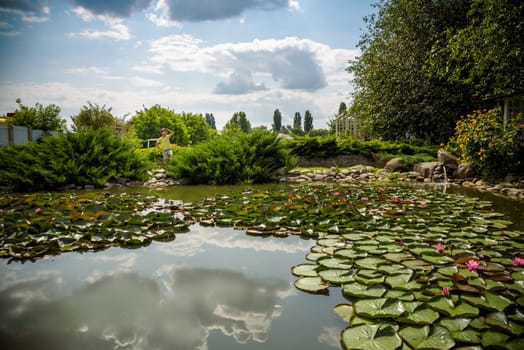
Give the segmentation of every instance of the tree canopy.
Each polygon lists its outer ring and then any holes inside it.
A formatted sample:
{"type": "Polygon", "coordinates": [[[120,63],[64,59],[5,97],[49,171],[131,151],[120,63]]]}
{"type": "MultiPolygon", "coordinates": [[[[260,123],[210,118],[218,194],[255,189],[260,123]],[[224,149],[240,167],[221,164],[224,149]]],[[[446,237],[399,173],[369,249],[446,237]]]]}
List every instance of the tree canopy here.
{"type": "Polygon", "coordinates": [[[383,0],[377,4],[378,13],[365,18],[368,27],[359,44],[362,54],[355,60],[349,62],[348,72],[352,74],[355,87],[350,111],[364,119],[373,135],[388,140],[405,140],[420,139],[432,144],[445,143],[453,133],[457,119],[478,106],[482,98],[494,94],[515,91],[522,87],[523,70],[522,37],[524,32],[522,23],[524,2],[516,0],[383,0]]]}
{"type": "Polygon", "coordinates": [[[14,113],[6,118],[6,122],[9,124],[29,127],[46,131],[65,131],[66,127],[66,121],[59,116],[61,109],[56,105],[52,104],[45,106],[37,102],[34,107],[29,107],[24,105],[19,97],[16,101],[18,106],[14,113]]]}

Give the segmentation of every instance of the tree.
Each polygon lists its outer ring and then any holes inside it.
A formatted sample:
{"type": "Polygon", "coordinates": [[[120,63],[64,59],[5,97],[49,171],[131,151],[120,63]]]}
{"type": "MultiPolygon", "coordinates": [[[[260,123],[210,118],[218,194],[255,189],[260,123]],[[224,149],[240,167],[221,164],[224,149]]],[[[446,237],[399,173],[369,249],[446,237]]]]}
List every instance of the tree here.
{"type": "Polygon", "coordinates": [[[61,109],[57,105],[51,104],[44,107],[43,105],[37,102],[34,107],[30,107],[23,105],[21,100],[19,97],[16,101],[19,107],[13,114],[6,118],[6,123],[8,124],[24,126],[47,131],[62,131],[66,130],[66,124],[65,120],[59,117],[61,109]]]}
{"type": "Polygon", "coordinates": [[[215,118],[213,114],[214,113],[206,113],[205,115],[205,119],[207,123],[211,128],[216,130],[216,123],[215,118]]]}
{"type": "Polygon", "coordinates": [[[171,138],[172,142],[182,146],[187,146],[190,142],[190,136],[182,116],[177,114],[173,111],[159,105],[155,105],[149,108],[144,107],[144,109],[136,112],[135,116],[131,117],[131,122],[134,126],[138,137],[143,140],[159,138],[160,130],[165,127],[173,130],[175,135],[171,138]]]}
{"type": "Polygon", "coordinates": [[[306,134],[310,132],[313,128],[313,118],[309,110],[306,110],[304,118],[304,131],[306,134]]]}
{"type": "Polygon", "coordinates": [[[354,75],[355,90],[353,94],[353,104],[350,108],[351,112],[363,119],[364,124],[369,125],[374,135],[387,140],[405,140],[420,139],[432,144],[445,143],[453,133],[455,123],[458,117],[471,109],[472,99],[471,90],[464,87],[463,83],[449,81],[430,74],[424,69],[427,56],[434,44],[444,37],[450,28],[460,28],[464,26],[466,16],[471,0],[442,0],[438,1],[418,0],[385,0],[377,5],[379,9],[378,16],[367,16],[368,32],[363,35],[358,45],[362,52],[361,56],[349,63],[348,72],[354,75]]]}
{"type": "Polygon", "coordinates": [[[427,61],[430,72],[440,77],[456,83],[461,82],[473,90],[475,96],[482,99],[489,96],[501,94],[510,94],[524,89],[524,55],[523,51],[524,35],[524,3],[520,0],[473,0],[467,15],[467,22],[465,26],[448,30],[445,39],[433,46],[427,61]]]}
{"type": "Polygon", "coordinates": [[[240,111],[242,112],[235,112],[232,117],[226,124],[224,127],[224,131],[232,131],[239,130],[245,133],[250,133],[252,130],[251,125],[249,121],[246,116],[245,112],[240,111]]]}
{"type": "Polygon", "coordinates": [[[282,116],[279,110],[280,109],[275,109],[273,117],[273,124],[272,126],[273,130],[279,132],[282,128],[282,116]]]}
{"type": "Polygon", "coordinates": [[[207,140],[217,132],[210,127],[202,115],[197,115],[189,113],[183,113],[182,118],[189,135],[190,143],[193,145],[207,140]]]}
{"type": "Polygon", "coordinates": [[[293,123],[293,129],[300,130],[302,130],[302,120],[300,112],[296,112],[294,116],[293,123]]]}
{"type": "Polygon", "coordinates": [[[106,109],[105,105],[101,107],[88,101],[88,106],[84,105],[81,110],[77,116],[72,116],[71,118],[73,122],[73,131],[90,130],[94,130],[102,128],[109,128],[113,129],[116,125],[116,119],[111,113],[112,108],[106,109]]]}

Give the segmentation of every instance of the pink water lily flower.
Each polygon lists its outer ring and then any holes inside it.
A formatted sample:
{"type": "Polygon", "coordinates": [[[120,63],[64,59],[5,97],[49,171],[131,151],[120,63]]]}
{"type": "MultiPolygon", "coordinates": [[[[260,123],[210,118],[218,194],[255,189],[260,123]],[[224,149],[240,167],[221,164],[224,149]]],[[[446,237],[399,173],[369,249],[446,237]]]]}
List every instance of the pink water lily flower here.
{"type": "Polygon", "coordinates": [[[444,244],[443,246],[442,242],[440,242],[436,245],[435,249],[438,253],[439,251],[440,253],[444,251],[444,244]]]}
{"type": "Polygon", "coordinates": [[[478,270],[480,266],[480,262],[479,262],[476,260],[469,260],[465,262],[466,266],[470,271],[474,271],[478,270]]]}
{"type": "Polygon", "coordinates": [[[446,297],[448,297],[450,295],[450,291],[448,287],[443,287],[441,291],[441,294],[446,297]]]}
{"type": "Polygon", "coordinates": [[[398,197],[397,196],[393,196],[392,198],[392,202],[395,203],[400,203],[400,201],[398,197]]]}
{"type": "Polygon", "coordinates": [[[422,201],[418,203],[420,204],[419,205],[423,207],[427,205],[427,202],[426,201],[422,201]]]}
{"type": "Polygon", "coordinates": [[[512,261],[512,264],[515,266],[524,266],[524,258],[516,257],[514,257],[512,261]]]}

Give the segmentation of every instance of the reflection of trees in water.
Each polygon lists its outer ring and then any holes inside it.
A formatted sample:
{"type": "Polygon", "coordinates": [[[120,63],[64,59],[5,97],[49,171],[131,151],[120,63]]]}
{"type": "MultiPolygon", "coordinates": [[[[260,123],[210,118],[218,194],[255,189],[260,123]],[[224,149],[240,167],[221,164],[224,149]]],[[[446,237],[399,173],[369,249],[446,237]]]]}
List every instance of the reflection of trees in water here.
{"type": "Polygon", "coordinates": [[[60,289],[60,279],[54,280],[52,287],[47,279],[16,284],[0,292],[0,343],[8,349],[69,349],[73,348],[84,349],[207,349],[207,338],[211,330],[219,329],[226,335],[234,337],[237,342],[262,341],[266,340],[272,319],[279,316],[279,299],[291,293],[291,287],[287,281],[278,280],[272,281],[252,279],[238,272],[225,270],[176,268],[169,288],[174,291],[174,296],[167,297],[161,293],[159,285],[153,280],[134,273],[122,273],[104,277],[64,298],[52,300],[53,290],[60,289]]]}

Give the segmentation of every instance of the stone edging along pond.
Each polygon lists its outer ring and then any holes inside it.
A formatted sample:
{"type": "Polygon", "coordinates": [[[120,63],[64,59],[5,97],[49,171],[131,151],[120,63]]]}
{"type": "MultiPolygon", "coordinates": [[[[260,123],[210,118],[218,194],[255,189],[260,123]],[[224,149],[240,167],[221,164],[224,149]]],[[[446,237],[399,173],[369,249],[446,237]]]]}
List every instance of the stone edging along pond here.
{"type": "MultiPolygon", "coordinates": [[[[335,167],[323,168],[299,168],[291,170],[277,179],[281,183],[331,183],[335,182],[344,183],[366,183],[370,182],[379,183],[395,182],[404,183],[446,183],[459,186],[472,187],[482,191],[486,191],[524,201],[524,181],[509,183],[503,183],[495,184],[479,178],[472,177],[464,179],[445,178],[441,175],[436,177],[433,173],[430,177],[424,177],[420,171],[398,172],[390,171],[386,169],[368,165],[355,165],[355,166],[340,168],[335,167]]],[[[150,172],[150,179],[142,185],[155,188],[184,184],[182,182],[169,178],[164,169],[158,169],[150,172]]],[[[108,184],[107,187],[113,187],[116,185],[126,185],[120,181],[116,184],[108,184]]],[[[136,181],[128,184],[131,185],[137,185],[136,181]]]]}

